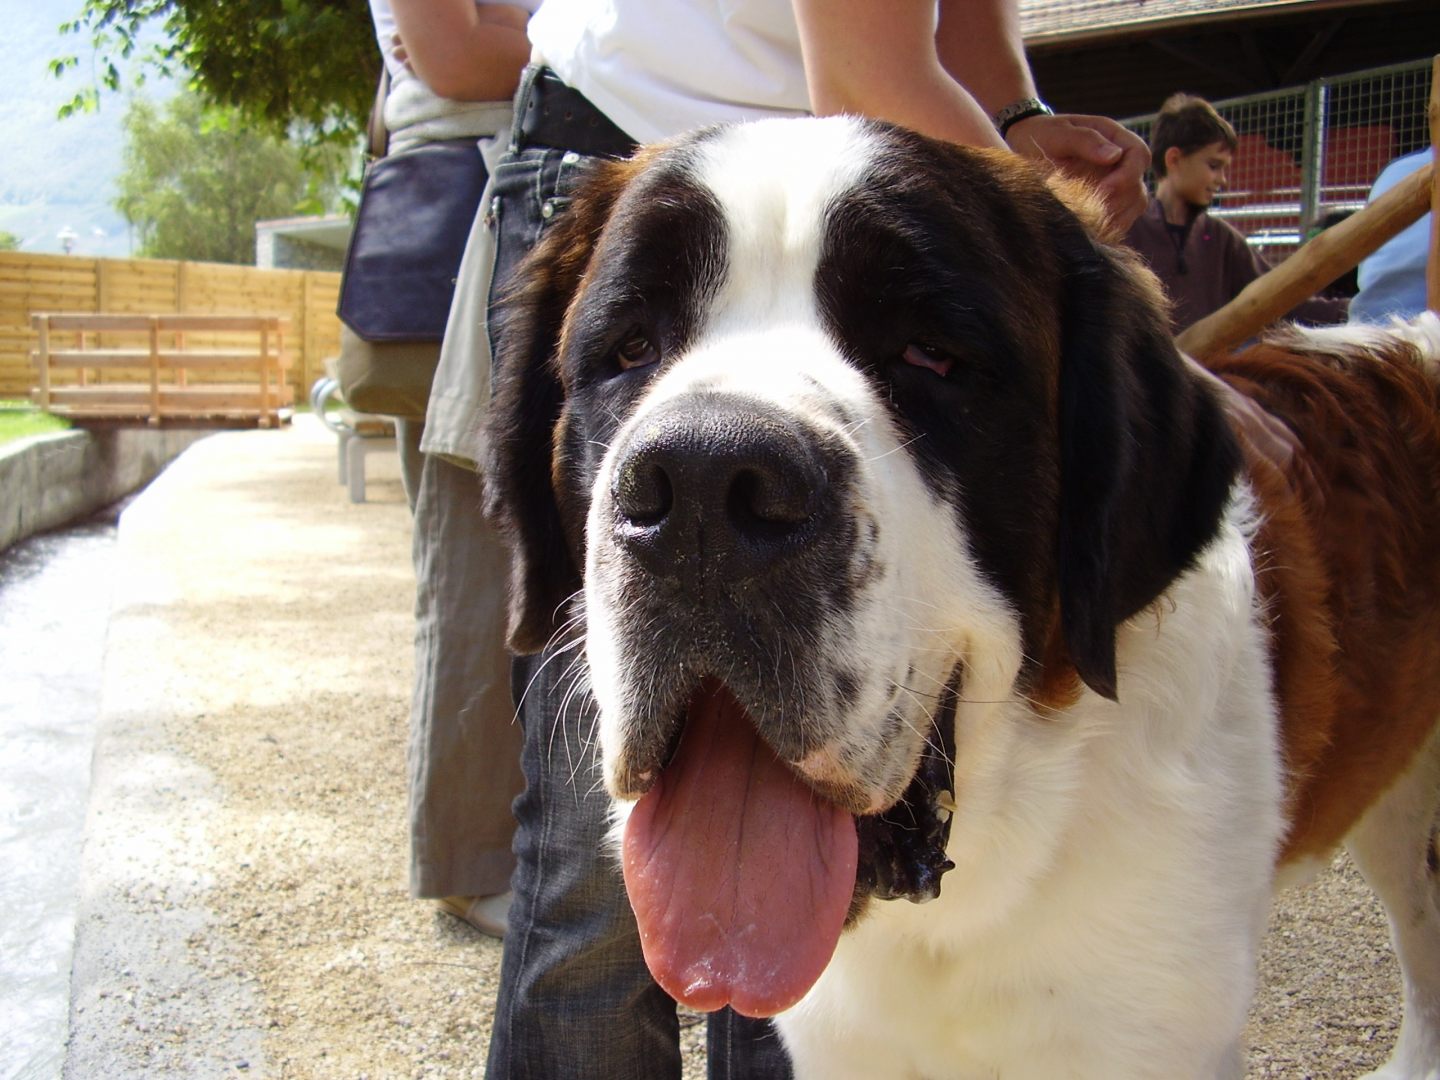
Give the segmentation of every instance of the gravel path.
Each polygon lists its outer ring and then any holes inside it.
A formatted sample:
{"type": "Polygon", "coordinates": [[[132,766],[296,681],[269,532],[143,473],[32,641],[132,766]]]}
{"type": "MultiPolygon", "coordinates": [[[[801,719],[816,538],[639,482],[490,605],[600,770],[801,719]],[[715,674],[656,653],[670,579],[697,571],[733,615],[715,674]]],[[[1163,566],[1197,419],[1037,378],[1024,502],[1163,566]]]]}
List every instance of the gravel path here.
{"type": "MultiPolygon", "coordinates": [[[[67,1077],[457,1078],[482,1076],[501,947],[406,895],[403,763],[411,660],[408,519],[393,458],[370,457],[370,502],[352,506],[336,483],[334,438],[303,416],[288,430],[217,435],[192,447],[126,512],[121,524],[119,597],[109,636],[102,721],[83,867],[67,1077]]],[[[1313,884],[1286,895],[1272,922],[1251,1032],[1251,1077],[1350,1078],[1382,1062],[1397,1028],[1398,981],[1380,910],[1346,862],[1339,861],[1313,884]]],[[[703,1076],[702,1024],[686,1024],[687,1078],[703,1076]]]]}

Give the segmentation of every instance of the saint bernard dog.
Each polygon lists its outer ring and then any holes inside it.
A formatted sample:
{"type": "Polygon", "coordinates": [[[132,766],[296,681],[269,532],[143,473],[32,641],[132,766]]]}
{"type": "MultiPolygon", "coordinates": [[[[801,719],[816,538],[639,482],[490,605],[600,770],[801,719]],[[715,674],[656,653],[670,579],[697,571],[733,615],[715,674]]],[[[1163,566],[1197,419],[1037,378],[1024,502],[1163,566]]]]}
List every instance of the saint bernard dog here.
{"type": "Polygon", "coordinates": [[[503,310],[487,464],[488,508],[513,545],[511,647],[532,653],[579,625],[605,784],[616,802],[623,871],[649,966],[662,988],[689,1006],[774,1016],[800,1078],[1155,1078],[1240,1077],[1241,1040],[1272,889],[1346,845],[1388,909],[1404,976],[1405,1018],[1385,1079],[1440,1079],[1440,407],[1440,324],[1432,317],[1382,332],[1288,336],[1213,365],[1294,433],[1294,457],[1283,471],[1232,435],[1222,388],[1176,353],[1153,277],[1105,238],[1088,198],[1009,154],[966,150],[881,124],[831,117],[709,129],[598,167],[523,265],[503,310]]]}

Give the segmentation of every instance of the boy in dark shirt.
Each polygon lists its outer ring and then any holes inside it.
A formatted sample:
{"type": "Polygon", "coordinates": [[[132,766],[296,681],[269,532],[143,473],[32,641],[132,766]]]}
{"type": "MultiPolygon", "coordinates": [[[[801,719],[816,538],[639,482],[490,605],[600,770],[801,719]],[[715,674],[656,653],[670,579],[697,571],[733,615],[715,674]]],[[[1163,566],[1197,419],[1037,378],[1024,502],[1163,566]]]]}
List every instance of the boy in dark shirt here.
{"type": "MultiPolygon", "coordinates": [[[[1228,169],[1239,141],[1233,128],[1205,99],[1178,93],[1165,102],[1155,120],[1151,136],[1152,167],[1157,178],[1156,192],[1148,207],[1127,233],[1127,243],[1141,254],[1161,280],[1172,303],[1172,330],[1177,333],[1226,304],[1270,267],[1232,225],[1207,213],[1215,195],[1225,187],[1228,169]]],[[[1298,306],[1290,316],[1314,323],[1333,323],[1345,320],[1345,300],[1311,299],[1298,306]]]]}

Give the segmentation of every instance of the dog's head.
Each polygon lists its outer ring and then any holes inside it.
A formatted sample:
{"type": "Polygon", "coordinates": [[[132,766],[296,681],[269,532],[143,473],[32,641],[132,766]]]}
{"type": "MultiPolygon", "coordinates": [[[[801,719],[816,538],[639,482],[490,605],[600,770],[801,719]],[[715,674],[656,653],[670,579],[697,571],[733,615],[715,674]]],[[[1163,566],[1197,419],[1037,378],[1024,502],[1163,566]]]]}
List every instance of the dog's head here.
{"type": "MultiPolygon", "coordinates": [[[[626,875],[660,981],[701,1007],[732,999],[745,1012],[783,1008],[818,974],[744,976],[765,992],[709,994],[711,978],[678,954],[695,946],[684,926],[648,926],[644,906],[673,901],[681,919],[700,878],[726,894],[728,950],[769,892],[838,933],[856,878],[882,895],[932,894],[943,853],[917,868],[906,852],[876,826],[944,751],[945,722],[956,692],[1059,703],[1085,691],[1117,695],[1116,627],[1156,599],[1215,533],[1239,458],[1217,405],[1174,352],[1153,282],[1129,255],[1103,242],[1043,175],[1008,154],[969,151],[880,124],[839,119],[768,122],[709,130],[603,168],[525,263],[503,316],[486,472],[489,508],[513,541],[511,646],[536,651],[572,616],[582,620],[591,684],[598,702],[606,786],[619,800],[640,800],[627,826],[626,875]],[[742,848],[749,863],[730,875],[715,862],[742,848]]],[[[742,967],[767,954],[792,973],[829,959],[823,941],[786,947],[789,923],[744,944],[742,967]]]]}

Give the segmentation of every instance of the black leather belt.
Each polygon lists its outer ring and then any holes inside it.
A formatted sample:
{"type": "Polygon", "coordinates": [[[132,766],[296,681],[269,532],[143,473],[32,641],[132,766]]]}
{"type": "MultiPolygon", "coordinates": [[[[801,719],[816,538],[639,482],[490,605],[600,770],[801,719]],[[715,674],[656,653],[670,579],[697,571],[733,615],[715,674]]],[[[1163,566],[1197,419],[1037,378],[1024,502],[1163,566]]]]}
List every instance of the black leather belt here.
{"type": "Polygon", "coordinates": [[[553,72],[546,68],[525,72],[527,83],[517,101],[516,131],[518,147],[543,147],[572,151],[587,156],[623,157],[633,152],[638,144],[577,91],[567,85],[553,72]]]}

